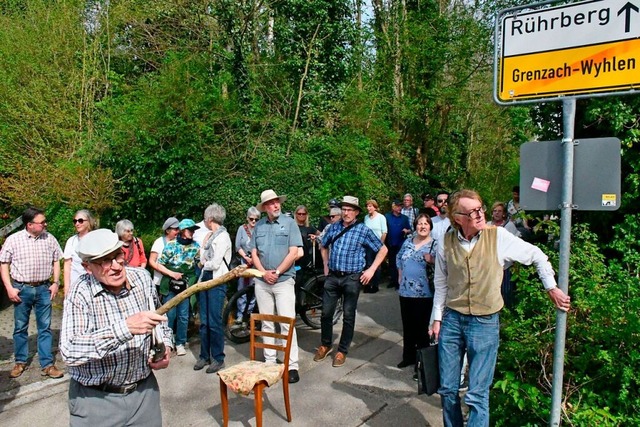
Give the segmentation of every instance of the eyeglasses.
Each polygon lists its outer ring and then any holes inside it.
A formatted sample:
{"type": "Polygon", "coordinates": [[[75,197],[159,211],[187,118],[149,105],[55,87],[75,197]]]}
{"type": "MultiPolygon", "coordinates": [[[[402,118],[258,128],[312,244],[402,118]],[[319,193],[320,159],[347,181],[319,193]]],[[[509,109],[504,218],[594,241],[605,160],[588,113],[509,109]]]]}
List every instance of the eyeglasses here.
{"type": "Polygon", "coordinates": [[[125,257],[124,255],[121,251],[113,255],[105,257],[99,260],[94,261],[93,263],[95,264],[99,264],[103,269],[107,269],[112,267],[113,261],[120,265],[124,264],[125,257]]]}
{"type": "Polygon", "coordinates": [[[297,212],[296,215],[303,216],[305,216],[309,213],[305,212],[297,212]]]}
{"type": "Polygon", "coordinates": [[[258,218],[248,218],[249,221],[253,222],[258,221],[258,218]]]}
{"type": "Polygon", "coordinates": [[[342,207],[341,210],[344,212],[354,212],[355,210],[356,209],[346,207],[342,207]]]}
{"type": "Polygon", "coordinates": [[[30,223],[34,224],[41,225],[47,225],[47,221],[46,220],[42,220],[44,221],[38,222],[33,221],[30,223]]]}
{"type": "Polygon", "coordinates": [[[437,203],[447,203],[448,200],[446,199],[437,199],[437,203]]]}
{"type": "Polygon", "coordinates": [[[484,214],[486,210],[485,207],[480,207],[475,209],[474,209],[467,213],[457,212],[454,214],[458,215],[462,215],[466,216],[471,219],[479,219],[484,214]]]}
{"type": "Polygon", "coordinates": [[[133,233],[134,230],[132,229],[128,229],[130,230],[124,230],[125,233],[133,233]]]}
{"type": "Polygon", "coordinates": [[[88,221],[88,220],[81,218],[77,218],[79,219],[73,219],[73,224],[75,225],[77,223],[82,224],[87,221],[88,221]]]}

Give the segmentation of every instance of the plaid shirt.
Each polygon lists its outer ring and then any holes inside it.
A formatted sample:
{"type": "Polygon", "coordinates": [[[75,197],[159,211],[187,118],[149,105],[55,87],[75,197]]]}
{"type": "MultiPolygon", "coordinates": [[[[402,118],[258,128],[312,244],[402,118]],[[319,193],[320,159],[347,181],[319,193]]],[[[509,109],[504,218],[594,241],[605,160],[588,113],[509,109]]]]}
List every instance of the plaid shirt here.
{"type": "Polygon", "coordinates": [[[406,215],[409,220],[410,227],[413,232],[414,230],[414,221],[417,215],[419,210],[416,208],[412,207],[408,208],[403,207],[401,210],[401,214],[406,215]]]}
{"type": "MultiPolygon", "coordinates": [[[[376,253],[381,249],[383,245],[379,238],[374,234],[372,230],[363,223],[356,224],[331,244],[329,248],[329,270],[338,271],[348,273],[358,273],[363,271],[366,262],[365,257],[365,248],[368,247],[376,253]]],[[[325,247],[328,243],[344,229],[343,220],[339,222],[329,225],[325,234],[322,238],[321,244],[325,247]]]]}
{"type": "Polygon", "coordinates": [[[7,238],[0,252],[0,263],[10,263],[10,275],[13,280],[19,282],[42,282],[50,279],[53,272],[53,263],[59,261],[62,257],[62,251],[58,242],[54,236],[45,231],[36,238],[23,229],[7,238]]]}
{"type": "MultiPolygon", "coordinates": [[[[127,267],[125,271],[130,290],[125,287],[116,295],[108,291],[91,275],[84,275],[65,300],[60,341],[60,349],[63,359],[69,368],[69,373],[72,378],[85,386],[107,384],[122,386],[131,384],[146,378],[151,372],[148,361],[151,341],[150,335],[132,335],[126,324],[126,319],[139,312],[156,309],[149,306],[149,299],[151,295],[157,306],[159,301],[149,273],[144,269],[127,267]]],[[[172,332],[164,322],[160,325],[163,341],[166,346],[172,346],[172,332]]]]}

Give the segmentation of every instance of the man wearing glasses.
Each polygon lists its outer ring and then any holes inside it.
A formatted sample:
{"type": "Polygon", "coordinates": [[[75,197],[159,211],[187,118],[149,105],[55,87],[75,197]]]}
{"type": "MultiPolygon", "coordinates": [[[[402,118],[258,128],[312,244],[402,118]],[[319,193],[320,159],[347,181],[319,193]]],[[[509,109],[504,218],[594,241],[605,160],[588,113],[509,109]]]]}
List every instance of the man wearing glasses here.
{"type": "Polygon", "coordinates": [[[449,194],[446,192],[439,192],[436,197],[435,205],[439,213],[436,217],[432,217],[432,221],[434,226],[440,222],[447,220],[447,210],[449,194]]]}
{"type": "Polygon", "coordinates": [[[504,268],[514,262],[529,265],[534,265],[549,297],[558,309],[568,311],[570,307],[570,297],[557,287],[552,267],[546,255],[538,248],[513,235],[503,228],[487,226],[482,201],[478,193],[471,190],[461,190],[451,197],[449,217],[454,227],[438,242],[435,275],[435,290],[432,331],[439,340],[439,354],[441,385],[438,391],[442,401],[444,426],[463,427],[463,421],[459,394],[460,378],[463,355],[467,351],[469,366],[469,389],[464,399],[469,408],[468,426],[489,426],[489,392],[493,379],[499,343],[499,312],[504,304],[500,291],[504,268]]]}
{"type": "Polygon", "coordinates": [[[314,355],[314,361],[322,361],[332,352],[333,330],[333,319],[338,300],[342,295],[343,301],[343,327],[338,347],[332,363],[333,368],[343,366],[354,334],[356,311],[361,285],[367,286],[387,254],[387,248],[374,233],[371,229],[361,222],[356,221],[358,214],[362,211],[357,197],[345,196],[340,204],[342,213],[342,220],[328,226],[325,234],[321,240],[321,251],[324,264],[324,272],[327,276],[324,288],[321,322],[321,344],[314,355]],[[376,256],[371,265],[365,270],[367,248],[375,252],[376,256]]]}
{"type": "Polygon", "coordinates": [[[172,333],[166,322],[166,317],[156,314],[154,310],[159,301],[150,275],[145,269],[125,267],[125,258],[117,235],[108,229],[99,229],[89,233],[80,241],[77,251],[88,274],[84,275],[65,300],[61,332],[61,354],[68,367],[71,378],[69,389],[70,426],[104,425],[106,415],[108,425],[149,426],[162,426],[158,383],[151,370],[168,368],[172,342],[172,333]],[[154,362],[150,355],[152,336],[165,344],[164,354],[154,362]]]}
{"type": "Polygon", "coordinates": [[[439,240],[451,227],[451,223],[448,214],[448,202],[449,194],[446,192],[438,192],[436,199],[436,204],[439,213],[436,217],[432,217],[433,229],[431,233],[431,237],[435,240],[439,240]]]}
{"type": "Polygon", "coordinates": [[[38,334],[37,343],[39,361],[42,369],[41,374],[52,378],[61,378],[64,374],[55,366],[52,351],[52,334],[50,329],[52,309],[52,301],[55,297],[59,288],[61,249],[57,240],[46,231],[47,223],[44,212],[36,208],[29,208],[24,211],[22,218],[24,229],[8,237],[0,252],[0,273],[9,298],[14,303],[14,342],[15,364],[10,374],[11,379],[19,377],[27,367],[28,349],[28,327],[31,310],[35,309],[38,334]]]}

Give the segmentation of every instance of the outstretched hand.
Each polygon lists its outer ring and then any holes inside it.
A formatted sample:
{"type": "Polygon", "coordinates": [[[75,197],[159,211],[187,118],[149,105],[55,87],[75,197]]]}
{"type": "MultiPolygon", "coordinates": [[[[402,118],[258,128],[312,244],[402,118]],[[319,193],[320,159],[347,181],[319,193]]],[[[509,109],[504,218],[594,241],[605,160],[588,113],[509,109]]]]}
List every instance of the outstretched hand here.
{"type": "Polygon", "coordinates": [[[561,310],[565,312],[569,311],[570,307],[570,297],[567,295],[560,289],[556,287],[549,291],[548,292],[549,297],[556,307],[561,310]]]}

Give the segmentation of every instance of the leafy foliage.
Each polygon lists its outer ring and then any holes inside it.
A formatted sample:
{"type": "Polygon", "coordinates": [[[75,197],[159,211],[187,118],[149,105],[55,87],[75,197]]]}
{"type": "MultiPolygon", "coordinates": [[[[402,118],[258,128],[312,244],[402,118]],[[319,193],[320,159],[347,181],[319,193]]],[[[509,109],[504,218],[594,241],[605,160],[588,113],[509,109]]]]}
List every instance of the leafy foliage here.
{"type": "MultiPolygon", "coordinates": [[[[606,263],[598,244],[598,238],[583,225],[576,225],[572,231],[573,238],[569,281],[573,307],[568,317],[563,406],[563,418],[571,425],[585,426],[598,425],[637,425],[640,376],[635,368],[640,360],[640,317],[637,312],[640,301],[640,284],[637,277],[632,275],[617,262],[606,263]]],[[[521,268],[516,273],[519,302],[513,311],[506,311],[502,317],[502,341],[494,391],[491,396],[493,409],[499,414],[496,425],[539,425],[546,422],[549,417],[552,365],[553,334],[555,319],[535,274],[530,268],[521,268]],[[514,413],[519,413],[517,420],[507,416],[514,413]]],[[[557,262],[557,254],[549,247],[545,251],[552,254],[553,262],[557,262]]]]}

